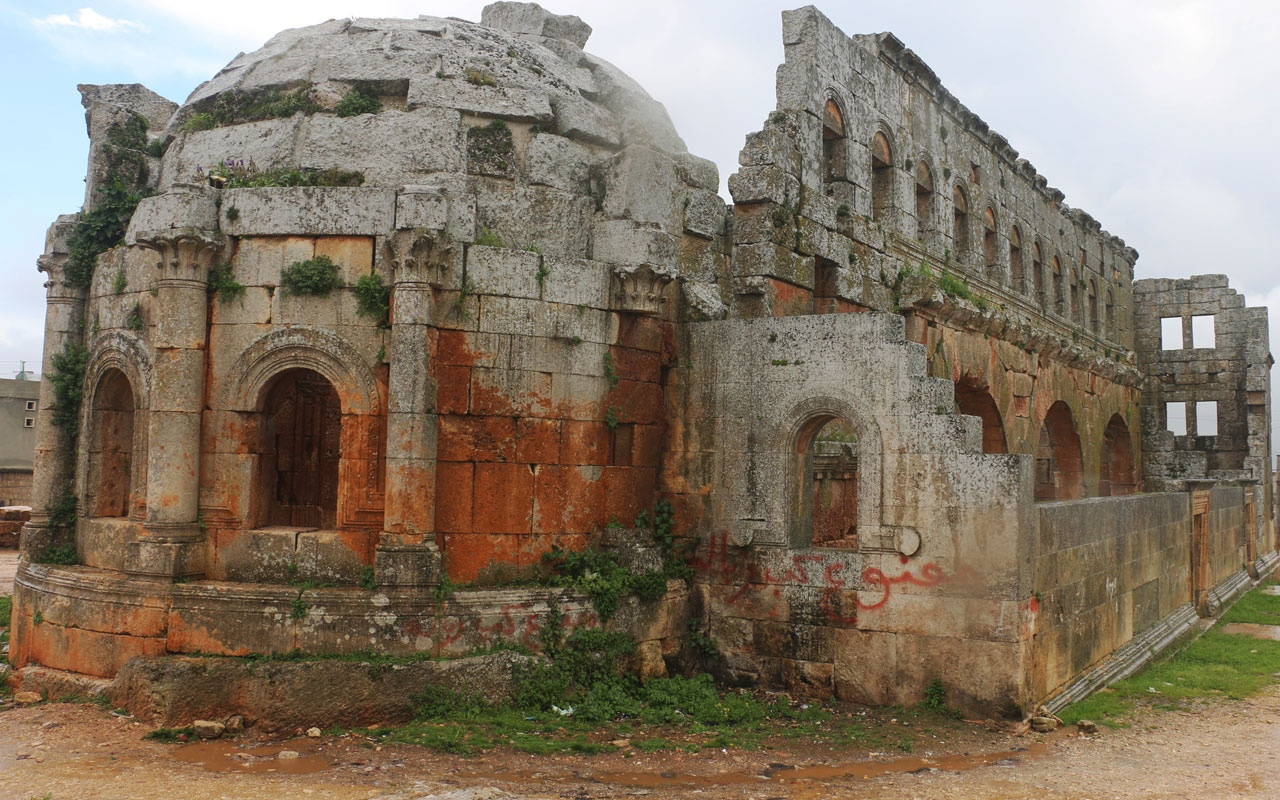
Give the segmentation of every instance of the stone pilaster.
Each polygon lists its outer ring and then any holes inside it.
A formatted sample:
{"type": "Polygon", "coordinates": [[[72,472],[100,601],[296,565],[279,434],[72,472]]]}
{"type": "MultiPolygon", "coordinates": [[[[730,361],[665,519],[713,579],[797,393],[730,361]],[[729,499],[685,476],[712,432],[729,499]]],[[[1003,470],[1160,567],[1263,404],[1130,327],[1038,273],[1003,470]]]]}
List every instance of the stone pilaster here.
{"type": "Polygon", "coordinates": [[[393,321],[391,330],[385,520],[376,555],[376,572],[379,585],[420,586],[438,583],[441,556],[434,540],[436,447],[437,443],[436,386],[430,372],[428,341],[432,304],[432,287],[441,284],[454,247],[446,234],[430,234],[415,230],[397,230],[387,238],[385,254],[393,269],[393,321]]]}
{"type": "Polygon", "coordinates": [[[65,271],[67,256],[63,242],[75,223],[75,216],[63,216],[51,226],[47,238],[46,252],[37,259],[37,268],[48,276],[46,283],[47,299],[41,381],[37,419],[30,521],[24,526],[21,537],[21,553],[28,559],[41,560],[51,548],[72,544],[74,532],[49,527],[49,509],[58,504],[72,487],[75,464],[75,428],[67,430],[54,424],[54,416],[59,410],[52,376],[55,372],[52,358],[69,344],[82,345],[87,289],[69,284],[65,271]]]}
{"type": "Polygon", "coordinates": [[[137,244],[160,255],[155,288],[156,323],[150,334],[155,356],[148,420],[148,459],[147,512],[142,540],[130,544],[126,557],[126,570],[132,573],[175,577],[202,573],[204,534],[198,523],[200,431],[204,391],[207,336],[207,284],[209,270],[222,245],[221,238],[209,233],[187,229],[137,237],[137,244]]]}

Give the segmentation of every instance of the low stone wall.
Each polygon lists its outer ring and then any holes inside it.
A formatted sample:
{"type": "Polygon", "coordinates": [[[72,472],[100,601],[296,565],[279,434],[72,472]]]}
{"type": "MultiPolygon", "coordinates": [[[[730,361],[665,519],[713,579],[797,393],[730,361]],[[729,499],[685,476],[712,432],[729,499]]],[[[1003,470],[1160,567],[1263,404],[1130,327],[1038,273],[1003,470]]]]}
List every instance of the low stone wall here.
{"type": "Polygon", "coordinates": [[[1155,651],[1191,631],[1196,619],[1191,605],[1198,602],[1201,613],[1214,613],[1249,586],[1245,562],[1246,517],[1245,492],[1241,487],[1215,486],[1204,495],[1196,493],[1157,493],[1046,504],[1039,506],[1039,530],[1034,568],[1035,608],[1033,612],[1030,681],[1033,696],[1047,698],[1065,692],[1080,694],[1074,683],[1105,675],[1109,681],[1135,669],[1155,651]],[[1198,508],[1205,516],[1203,542],[1195,546],[1194,519],[1198,508]],[[1198,546],[1204,551],[1197,568],[1198,546]]]}
{"type": "MultiPolygon", "coordinates": [[[[537,651],[550,608],[559,609],[565,631],[602,626],[589,598],[569,590],[540,587],[457,591],[446,598],[427,592],[390,592],[353,587],[307,588],[297,586],[206,581],[171,583],[82,566],[52,566],[22,561],[16,578],[11,661],[17,668],[32,663],[56,669],[103,677],[113,677],[134,656],[288,654],[349,655],[367,652],[404,657],[426,654],[449,659],[509,642],[537,651]]],[[[650,602],[627,597],[606,627],[631,634],[638,641],[638,668],[646,675],[664,675],[666,659],[674,657],[686,641],[690,594],[684,582],[671,581],[665,598],[650,602]]]]}
{"type": "Polygon", "coordinates": [[[21,528],[31,517],[31,508],[24,506],[9,506],[0,508],[0,549],[18,548],[21,528]]]}

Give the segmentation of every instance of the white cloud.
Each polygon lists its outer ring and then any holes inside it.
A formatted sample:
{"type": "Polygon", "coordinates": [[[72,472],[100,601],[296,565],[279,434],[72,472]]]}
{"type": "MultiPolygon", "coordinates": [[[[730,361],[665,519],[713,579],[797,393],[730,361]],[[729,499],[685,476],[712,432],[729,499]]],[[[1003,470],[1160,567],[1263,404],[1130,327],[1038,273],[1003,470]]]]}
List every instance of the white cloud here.
{"type": "Polygon", "coordinates": [[[56,14],[33,20],[36,25],[45,28],[66,28],[110,34],[126,33],[133,29],[143,33],[148,32],[147,27],[140,23],[125,19],[111,19],[100,14],[91,8],[80,8],[74,17],[67,14],[56,14]]]}

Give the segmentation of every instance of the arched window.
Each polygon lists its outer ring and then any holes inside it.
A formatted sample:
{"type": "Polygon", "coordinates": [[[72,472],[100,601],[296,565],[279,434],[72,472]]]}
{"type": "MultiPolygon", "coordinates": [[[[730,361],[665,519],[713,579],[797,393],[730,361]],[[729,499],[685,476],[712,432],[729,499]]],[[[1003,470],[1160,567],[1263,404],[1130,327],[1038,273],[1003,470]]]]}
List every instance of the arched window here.
{"type": "Polygon", "coordinates": [[[258,505],[261,525],[301,526],[331,529],[337,527],[338,470],[341,453],[341,409],[338,395],[332,384],[320,374],[310,369],[296,368],[284,371],[273,379],[265,391],[262,402],[261,451],[257,488],[261,501],[258,505]]]}
{"type": "Polygon", "coordinates": [[[893,157],[889,141],[883,132],[876,132],[871,143],[871,160],[872,174],[871,187],[873,219],[878,221],[888,219],[893,207],[893,157]]]}
{"type": "Polygon", "coordinates": [[[915,169],[915,191],[917,234],[917,238],[923,242],[934,231],[934,199],[935,195],[933,176],[928,165],[923,161],[917,161],[915,169]]]}
{"type": "Polygon", "coordinates": [[[1080,445],[1069,406],[1064,401],[1057,401],[1049,409],[1040,430],[1036,454],[1036,475],[1035,496],[1037,500],[1062,500],[1082,497],[1082,462],[1080,445]]]}
{"type": "Polygon", "coordinates": [[[130,514],[133,480],[135,399],[132,387],[127,377],[121,370],[112,368],[105,371],[98,383],[93,395],[89,460],[89,484],[92,494],[91,515],[97,517],[124,517],[130,514]]]}
{"type": "Polygon", "coordinates": [[[1053,305],[1054,312],[1061,316],[1065,316],[1066,314],[1063,274],[1060,261],[1056,254],[1052,260],[1053,305]]]}
{"type": "Polygon", "coordinates": [[[955,384],[954,394],[956,406],[961,414],[979,417],[983,424],[982,448],[984,453],[995,454],[1007,453],[1007,445],[1000,412],[989,391],[984,387],[980,387],[977,381],[971,377],[966,376],[955,384]]]}
{"type": "Polygon", "coordinates": [[[969,247],[969,236],[968,199],[963,189],[958,185],[953,188],[953,240],[955,251],[955,259],[957,263],[963,263],[967,258],[969,247]]]}
{"type": "Polygon", "coordinates": [[[1032,250],[1032,276],[1035,301],[1042,310],[1047,311],[1047,300],[1045,290],[1045,281],[1042,251],[1039,242],[1034,242],[1032,250]]]}
{"type": "Polygon", "coordinates": [[[834,99],[829,99],[824,106],[823,121],[823,183],[828,195],[833,193],[835,182],[846,180],[845,135],[845,126],[841,109],[834,99]]]}
{"type": "Polygon", "coordinates": [[[810,546],[856,548],[858,544],[858,491],[859,487],[858,442],[856,431],[848,422],[837,416],[824,415],[811,420],[802,428],[797,443],[797,485],[799,489],[792,536],[793,546],[810,546]]]}
{"type": "Polygon", "coordinates": [[[1094,334],[1099,334],[1099,314],[1096,282],[1090,278],[1088,285],[1088,309],[1090,324],[1090,328],[1094,334]]]}
{"type": "Polygon", "coordinates": [[[1010,237],[1009,254],[1011,279],[1013,288],[1016,292],[1024,294],[1026,290],[1022,256],[1021,236],[1017,225],[1010,228],[1010,237]]]}
{"type": "Polygon", "coordinates": [[[1129,430],[1120,414],[1113,414],[1105,430],[1101,458],[1099,496],[1114,496],[1132,494],[1136,488],[1133,467],[1132,445],[1129,430]]]}
{"type": "Polygon", "coordinates": [[[998,254],[995,212],[993,208],[987,207],[983,214],[983,261],[988,279],[997,284],[1001,283],[1001,267],[998,261],[998,254]]]}

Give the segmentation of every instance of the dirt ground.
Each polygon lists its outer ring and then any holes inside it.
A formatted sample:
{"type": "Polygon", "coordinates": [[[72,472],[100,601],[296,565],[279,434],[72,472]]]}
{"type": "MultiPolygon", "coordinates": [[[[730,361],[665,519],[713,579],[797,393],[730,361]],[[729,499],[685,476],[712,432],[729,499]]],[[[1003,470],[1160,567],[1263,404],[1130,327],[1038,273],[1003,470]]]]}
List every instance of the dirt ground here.
{"type": "Polygon", "coordinates": [[[633,751],[594,756],[534,756],[500,750],[465,759],[400,745],[379,746],[360,734],[263,742],[252,737],[191,745],[166,745],[142,739],[151,726],[83,704],[46,704],[0,711],[0,798],[39,798],[260,800],[264,797],[369,800],[505,800],[509,798],[759,798],[920,798],[1100,800],[1115,798],[1280,798],[1280,686],[1249,702],[1218,701],[1187,712],[1148,713],[1126,730],[1105,730],[1090,739],[1065,730],[1048,736],[991,732],[981,725],[958,723],[947,730],[911,731],[917,744],[912,755],[859,748],[821,749],[791,740],[766,750],[640,753],[633,751]],[[297,758],[279,758],[282,748],[295,752],[297,758]]]}

